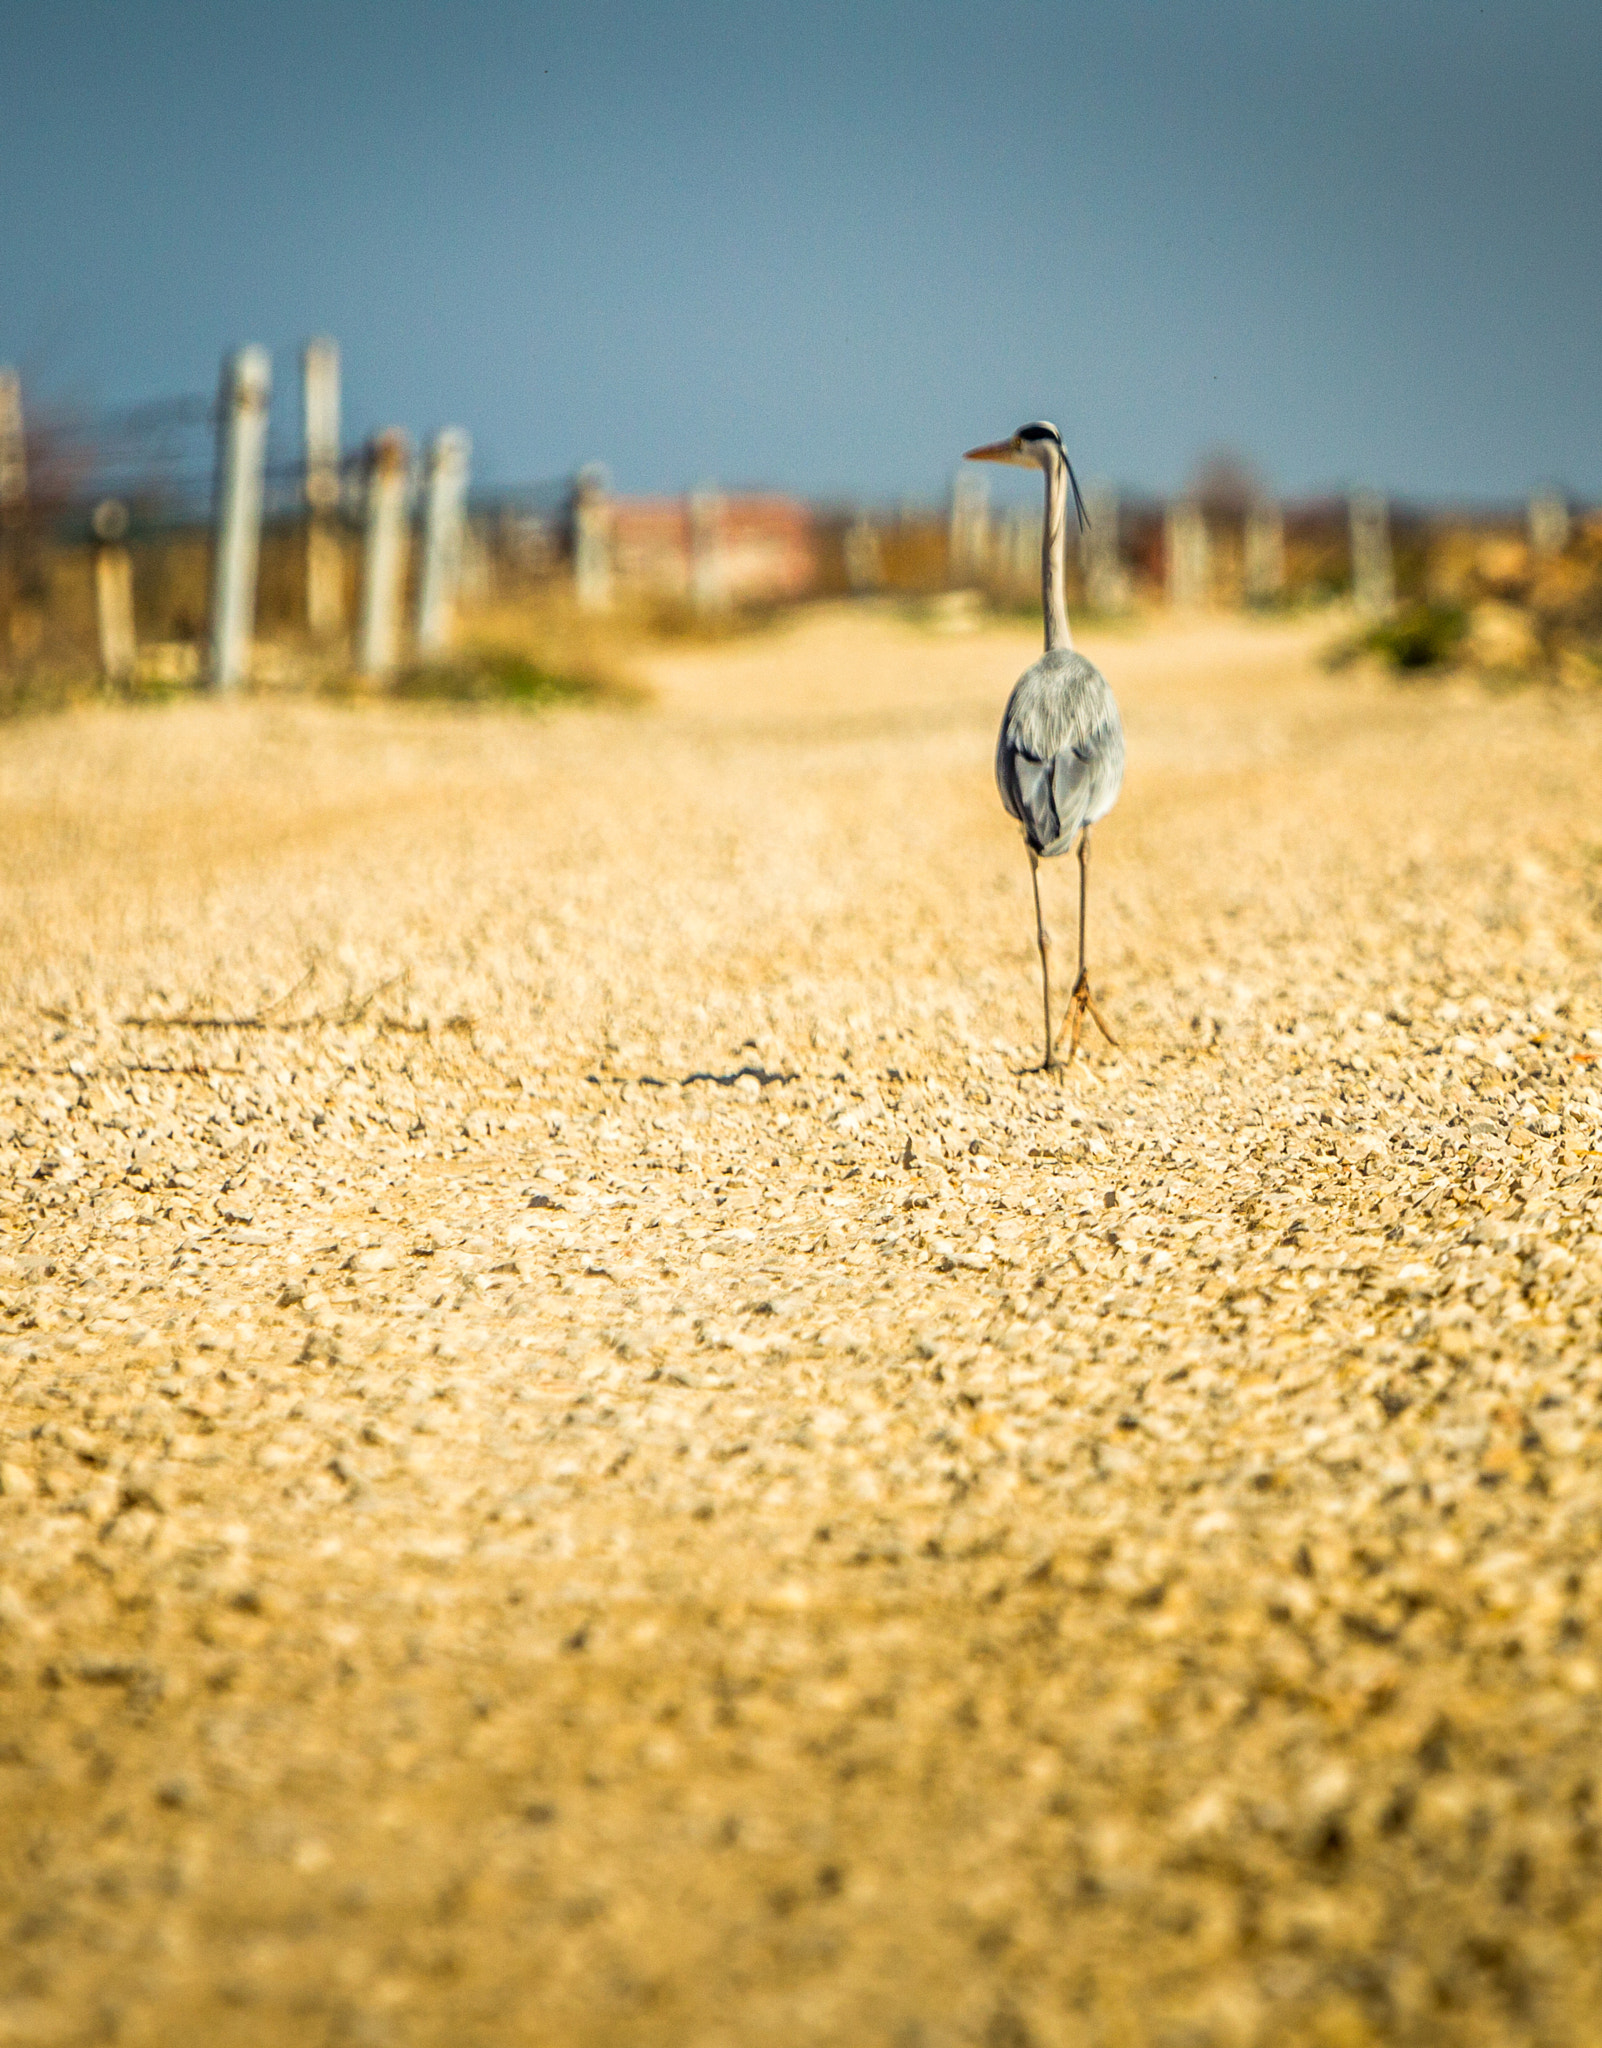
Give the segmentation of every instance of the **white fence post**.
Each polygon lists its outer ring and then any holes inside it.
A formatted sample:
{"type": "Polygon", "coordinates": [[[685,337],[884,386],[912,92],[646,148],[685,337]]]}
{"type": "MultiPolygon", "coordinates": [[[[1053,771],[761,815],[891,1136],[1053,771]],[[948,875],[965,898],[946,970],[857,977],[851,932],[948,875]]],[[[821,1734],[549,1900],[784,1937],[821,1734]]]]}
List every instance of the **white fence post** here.
{"type": "Polygon", "coordinates": [[[374,437],[369,458],[362,606],[357,667],[366,677],[383,678],[393,671],[399,659],[400,602],[407,561],[406,504],[410,462],[409,439],[401,429],[388,429],[374,437]]]}
{"type": "Polygon", "coordinates": [[[446,653],[454,636],[455,615],[462,574],[466,495],[471,447],[469,436],[461,429],[445,429],[435,437],[428,452],[425,512],[424,552],[418,604],[417,649],[420,654],[430,656],[446,653]]]}
{"type": "Polygon", "coordinates": [[[0,630],[13,653],[22,653],[21,623],[16,610],[17,582],[10,531],[19,522],[26,508],[27,476],[21,382],[14,369],[0,367],[0,630]]]}
{"type": "Polygon", "coordinates": [[[212,600],[211,685],[220,691],[236,687],[247,675],[254,622],[271,370],[267,349],[251,344],[225,360],[220,407],[219,483],[212,600]]]}
{"type": "Polygon", "coordinates": [[[1569,544],[1571,522],[1569,507],[1565,498],[1554,490],[1546,490],[1532,497],[1528,507],[1528,528],[1532,550],[1538,555],[1560,555],[1569,544]]]}
{"type": "Polygon", "coordinates": [[[988,478],[970,468],[958,468],[953,479],[949,524],[948,549],[949,572],[952,582],[966,583],[983,574],[989,560],[991,535],[988,478]]]}
{"type": "Polygon", "coordinates": [[[699,612],[713,612],[725,603],[727,594],[723,554],[724,507],[722,497],[714,485],[706,485],[691,494],[688,509],[690,553],[690,591],[692,606],[699,612]]]}
{"type": "Polygon", "coordinates": [[[102,674],[110,682],[126,682],[134,673],[137,655],[131,559],[122,542],[129,522],[125,505],[110,498],[96,507],[91,524],[98,544],[95,551],[94,570],[98,632],[102,674]]]}
{"type": "Polygon", "coordinates": [[[1246,512],[1243,542],[1243,571],[1244,593],[1248,603],[1259,604],[1271,602],[1283,594],[1285,579],[1284,524],[1282,511],[1278,504],[1264,498],[1251,503],[1246,512]]]}
{"type": "Polygon", "coordinates": [[[1087,601],[1093,609],[1106,613],[1116,613],[1128,607],[1130,586],[1119,557],[1119,504],[1116,492],[1109,483],[1092,483],[1086,506],[1088,525],[1079,533],[1079,548],[1087,601]]]}
{"type": "Polygon", "coordinates": [[[302,357],[305,458],[305,494],[308,512],[306,571],[306,616],[309,630],[322,639],[337,636],[345,626],[343,553],[332,521],[340,500],[340,360],[337,342],[320,336],[307,343],[302,357]]]}
{"type": "Polygon", "coordinates": [[[1358,609],[1363,615],[1379,618],[1391,611],[1395,602],[1395,585],[1387,503],[1379,494],[1365,491],[1352,494],[1349,503],[1349,519],[1353,598],[1358,609]]]}
{"type": "Polygon", "coordinates": [[[864,512],[859,512],[843,535],[842,544],[843,562],[848,585],[855,594],[878,590],[883,580],[882,554],[877,529],[864,512]]]}
{"type": "Polygon", "coordinates": [[[20,378],[13,368],[0,368],[0,514],[8,513],[25,502],[27,494],[27,478],[23,411],[20,378]]]}
{"type": "Polygon", "coordinates": [[[612,541],[608,474],[603,464],[591,463],[580,470],[574,483],[573,514],[575,594],[580,608],[602,611],[611,605],[613,578],[612,541]]]}
{"type": "Polygon", "coordinates": [[[1040,581],[1043,538],[1043,515],[1025,505],[1013,509],[1004,531],[1003,551],[1009,585],[1015,596],[1030,595],[1037,591],[1040,581]]]}
{"type": "Polygon", "coordinates": [[[1207,602],[1210,583],[1209,539],[1205,517],[1200,507],[1191,501],[1168,506],[1165,516],[1165,547],[1167,593],[1170,605],[1179,609],[1198,608],[1207,602]]]}

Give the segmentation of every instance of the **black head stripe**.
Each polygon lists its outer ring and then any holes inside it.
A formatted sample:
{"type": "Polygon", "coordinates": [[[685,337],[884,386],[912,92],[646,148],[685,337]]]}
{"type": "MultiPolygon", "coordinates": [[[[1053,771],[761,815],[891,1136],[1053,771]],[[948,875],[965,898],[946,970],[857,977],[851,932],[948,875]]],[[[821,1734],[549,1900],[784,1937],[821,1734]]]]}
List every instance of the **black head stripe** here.
{"type": "Polygon", "coordinates": [[[1059,432],[1051,422],[1037,421],[1020,428],[1015,438],[1019,443],[1037,443],[1045,441],[1055,444],[1063,454],[1069,477],[1077,520],[1081,531],[1087,529],[1090,523],[1078,483],[1064,449],[1059,432]]]}

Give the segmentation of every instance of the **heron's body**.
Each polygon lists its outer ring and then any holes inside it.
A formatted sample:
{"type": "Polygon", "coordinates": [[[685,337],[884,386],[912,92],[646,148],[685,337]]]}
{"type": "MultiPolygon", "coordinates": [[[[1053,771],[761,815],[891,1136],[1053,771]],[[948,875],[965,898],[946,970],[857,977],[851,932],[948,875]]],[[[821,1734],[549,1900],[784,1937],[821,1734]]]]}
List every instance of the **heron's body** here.
{"type": "Polygon", "coordinates": [[[1046,652],[1021,676],[1008,701],[997,742],[994,770],[1003,805],[1022,827],[1031,862],[1045,1014],[1045,1069],[1055,1066],[1047,936],[1040,912],[1038,861],[1065,853],[1077,840],[1080,866],[1079,972],[1070,1000],[1071,1060],[1087,1012],[1112,1043],[1112,1037],[1092,994],[1084,955],[1089,829],[1113,807],[1121,788],[1125,756],[1123,728],[1110,687],[1097,668],[1073,649],[1066,605],[1066,529],[1069,492],[1083,521],[1078,488],[1055,426],[1035,421],[1007,440],[969,451],[970,459],[1040,467],[1045,477],[1046,501],[1042,554],[1042,597],[1046,652]]]}
{"type": "Polygon", "coordinates": [[[1024,673],[1012,691],[1000,726],[995,757],[996,781],[1004,808],[1021,824],[1030,852],[1043,859],[1068,851],[1078,834],[1108,813],[1120,792],[1126,748],[1117,705],[1102,673],[1075,649],[1058,647],[1048,651],[1024,673]]]}

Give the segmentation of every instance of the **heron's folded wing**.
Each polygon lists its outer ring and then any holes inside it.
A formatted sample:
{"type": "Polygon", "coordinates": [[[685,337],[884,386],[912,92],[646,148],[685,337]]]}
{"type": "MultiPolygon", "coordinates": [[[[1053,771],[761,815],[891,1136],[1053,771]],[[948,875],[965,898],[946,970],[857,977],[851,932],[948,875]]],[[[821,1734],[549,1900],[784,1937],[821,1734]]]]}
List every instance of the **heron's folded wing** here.
{"type": "Polygon", "coordinates": [[[1051,764],[1054,806],[1059,825],[1060,844],[1050,850],[1059,851],[1087,821],[1091,811],[1095,776],[1095,760],[1086,749],[1068,746],[1054,756],[1051,764]]]}
{"type": "Polygon", "coordinates": [[[1005,732],[997,751],[997,783],[1005,808],[1022,824],[1028,844],[1038,853],[1058,836],[1059,828],[1053,797],[1052,764],[1031,755],[1010,742],[1005,732]]]}

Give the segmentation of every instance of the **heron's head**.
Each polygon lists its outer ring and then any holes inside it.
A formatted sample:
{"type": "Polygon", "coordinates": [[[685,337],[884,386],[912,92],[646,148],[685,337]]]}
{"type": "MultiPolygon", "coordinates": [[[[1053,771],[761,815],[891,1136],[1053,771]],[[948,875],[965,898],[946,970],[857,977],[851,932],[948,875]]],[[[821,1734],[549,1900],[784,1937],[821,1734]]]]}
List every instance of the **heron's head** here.
{"type": "Polygon", "coordinates": [[[1010,438],[966,451],[965,460],[996,462],[1016,466],[1035,466],[1048,473],[1059,463],[1067,473],[1080,526],[1088,524],[1080,491],[1056,426],[1046,421],[1035,421],[1020,427],[1010,438]]]}
{"type": "Polygon", "coordinates": [[[1058,430],[1051,422],[1037,421],[1021,427],[1010,438],[968,450],[964,459],[1002,463],[1018,466],[1037,466],[1045,468],[1055,459],[1067,460],[1058,430]]]}

